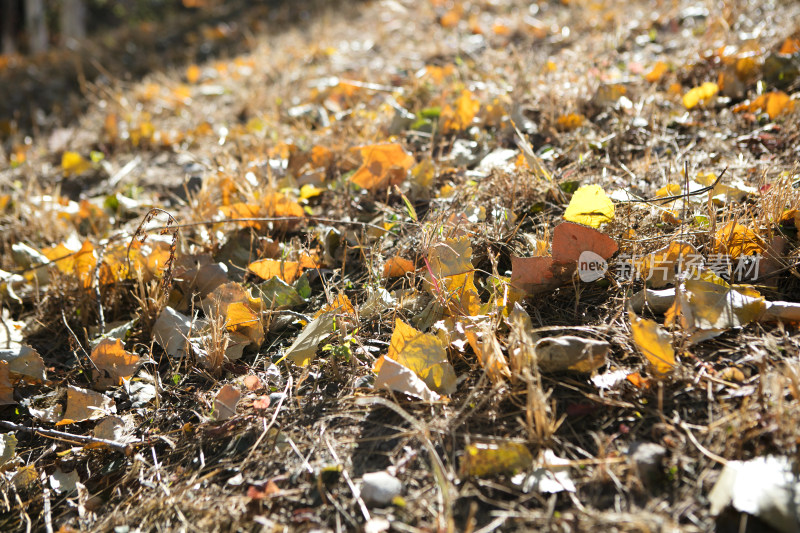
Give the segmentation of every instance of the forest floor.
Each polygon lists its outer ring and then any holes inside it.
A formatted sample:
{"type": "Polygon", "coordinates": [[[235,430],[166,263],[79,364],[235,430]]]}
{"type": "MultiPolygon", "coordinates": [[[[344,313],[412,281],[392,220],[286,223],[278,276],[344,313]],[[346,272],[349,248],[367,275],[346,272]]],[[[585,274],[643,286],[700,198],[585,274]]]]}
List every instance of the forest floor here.
{"type": "Polygon", "coordinates": [[[800,84],[800,4],[794,2],[430,0],[308,2],[208,2],[205,8],[94,35],[77,50],[62,48],[38,57],[0,57],[0,531],[79,531],[793,531],[800,526],[796,505],[743,505],[749,485],[775,502],[795,488],[800,442],[800,242],[797,97],[800,84]],[[722,471],[750,465],[759,475],[716,487],[722,471]]]}

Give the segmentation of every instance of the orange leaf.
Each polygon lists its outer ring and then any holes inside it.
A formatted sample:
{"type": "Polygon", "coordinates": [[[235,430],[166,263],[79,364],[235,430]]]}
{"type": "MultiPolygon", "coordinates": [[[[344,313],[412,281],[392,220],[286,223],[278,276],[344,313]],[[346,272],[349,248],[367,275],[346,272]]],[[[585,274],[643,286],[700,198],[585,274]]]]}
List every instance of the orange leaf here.
{"type": "Polygon", "coordinates": [[[407,273],[412,272],[415,270],[413,261],[398,256],[394,256],[386,261],[383,268],[383,277],[388,278],[404,276],[407,273]]]}
{"type": "Polygon", "coordinates": [[[125,351],[121,340],[113,341],[109,339],[103,339],[93,351],[90,358],[99,373],[95,380],[95,387],[102,390],[122,384],[123,379],[130,379],[138,367],[140,358],[136,355],[125,351]]]}
{"type": "Polygon", "coordinates": [[[358,147],[363,163],[350,178],[350,181],[365,189],[383,188],[401,183],[405,178],[408,171],[414,163],[414,158],[404,150],[400,144],[380,144],[358,147]]]}
{"type": "Polygon", "coordinates": [[[194,84],[199,80],[201,73],[200,68],[196,64],[192,64],[187,67],[186,72],[186,78],[189,83],[194,84]]]}
{"type": "Polygon", "coordinates": [[[264,342],[264,330],[260,320],[260,314],[252,309],[247,302],[241,301],[229,303],[226,309],[226,329],[232,333],[239,333],[245,336],[253,345],[259,346],[264,342]]]}
{"type": "Polygon", "coordinates": [[[253,262],[248,265],[248,269],[263,279],[268,280],[273,277],[277,277],[290,284],[294,282],[301,274],[302,268],[299,262],[291,261],[285,261],[269,259],[262,259],[253,262]]]}
{"type": "Polygon", "coordinates": [[[78,251],[71,250],[62,244],[50,249],[43,250],[42,252],[49,260],[54,261],[58,269],[65,274],[75,275],[83,284],[85,288],[91,287],[94,268],[97,264],[94,249],[90,242],[86,240],[78,251]]]}
{"type": "Polygon", "coordinates": [[[265,205],[267,216],[286,217],[303,217],[305,214],[302,207],[295,201],[283,194],[279,193],[275,193],[265,198],[265,205]]]}
{"type": "MultiPolygon", "coordinates": [[[[259,218],[263,216],[262,214],[261,207],[255,204],[250,204],[242,202],[238,202],[230,205],[223,205],[219,207],[219,209],[225,217],[233,220],[259,218]]],[[[262,222],[249,220],[239,223],[239,227],[252,227],[258,229],[262,229],[262,222]]]]}
{"type": "Polygon", "coordinates": [[[762,238],[752,230],[741,224],[731,221],[722,228],[718,230],[714,237],[713,247],[715,252],[729,255],[732,259],[736,259],[740,256],[761,255],[766,247],[762,238]]]}
{"type": "Polygon", "coordinates": [[[655,83],[659,81],[669,70],[668,64],[662,61],[658,61],[653,67],[649,73],[644,76],[645,80],[651,83],[655,83]]]}

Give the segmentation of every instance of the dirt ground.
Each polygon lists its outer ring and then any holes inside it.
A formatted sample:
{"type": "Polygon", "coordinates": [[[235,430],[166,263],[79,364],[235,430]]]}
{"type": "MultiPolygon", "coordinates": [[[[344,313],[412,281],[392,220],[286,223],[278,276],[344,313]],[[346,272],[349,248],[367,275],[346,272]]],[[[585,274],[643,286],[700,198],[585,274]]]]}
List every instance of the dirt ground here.
{"type": "Polygon", "coordinates": [[[796,462],[800,440],[800,373],[796,318],[767,319],[767,310],[800,302],[797,96],[800,65],[800,4],[795,2],[426,0],[206,2],[206,7],[107,31],[99,27],[79,50],[55,50],[43,56],[0,56],[0,253],[4,349],[0,354],[0,531],[774,531],[769,518],[728,509],[712,515],[709,495],[726,463],[774,455],[796,462]],[[690,290],[674,275],[661,284],[621,275],[627,262],[684,242],[709,266],[725,228],[743,228],[734,256],[764,258],[760,278],[723,274],[716,286],[760,301],[757,317],[721,319],[722,307],[712,302],[693,323],[680,309],[632,304],[644,289],[690,290]],[[574,271],[531,275],[516,258],[558,256],[557,231],[580,186],[597,185],[614,201],[613,214],[577,236],[585,250],[606,238],[614,243],[604,276],[590,284],[574,271]],[[604,347],[600,364],[551,370],[541,365],[540,338],[567,336],[604,347]],[[379,386],[387,355],[434,357],[413,342],[435,344],[444,357],[415,375],[425,394],[379,386]],[[387,471],[401,486],[386,502],[363,497],[365,474],[387,471]],[[120,358],[104,370],[96,346],[105,335],[120,358]],[[635,332],[657,322],[659,345],[644,343],[635,332]],[[328,319],[323,335],[309,346],[301,337],[328,319]],[[375,145],[400,149],[375,157],[375,145]],[[663,365],[654,351],[676,356],[663,365]],[[400,328],[417,330],[400,342],[400,328]],[[163,326],[165,315],[184,317],[163,326]]]}

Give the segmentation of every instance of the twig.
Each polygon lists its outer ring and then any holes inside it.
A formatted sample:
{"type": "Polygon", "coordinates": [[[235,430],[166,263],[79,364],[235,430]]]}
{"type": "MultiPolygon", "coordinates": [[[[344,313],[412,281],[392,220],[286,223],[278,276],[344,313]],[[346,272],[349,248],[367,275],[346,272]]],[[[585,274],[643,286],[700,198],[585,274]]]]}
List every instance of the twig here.
{"type": "Polygon", "coordinates": [[[643,199],[634,199],[621,201],[618,203],[645,203],[666,202],[686,198],[706,193],[712,191],[718,184],[728,169],[727,166],[719,175],[714,182],[710,185],[691,192],[687,192],[675,195],[657,198],[643,199]]]}
{"type": "Polygon", "coordinates": [[[707,457],[712,460],[718,463],[723,465],[727,465],[728,460],[712,452],[706,448],[701,444],[699,442],[688,427],[685,422],[681,421],[679,425],[684,431],[689,439],[700,452],[707,457]]]}
{"type": "Polygon", "coordinates": [[[43,504],[43,510],[46,533],[53,533],[52,516],[51,510],[50,491],[47,482],[47,474],[43,469],[40,476],[40,480],[42,484],[43,504]]]}
{"type": "Polygon", "coordinates": [[[115,449],[124,453],[129,453],[132,446],[140,443],[132,443],[126,444],[106,439],[82,435],[76,435],[65,432],[43,428],[35,426],[26,426],[6,421],[0,420],[0,426],[13,431],[19,431],[37,434],[49,438],[67,441],[65,442],[75,441],[86,444],[101,444],[115,449]]]}

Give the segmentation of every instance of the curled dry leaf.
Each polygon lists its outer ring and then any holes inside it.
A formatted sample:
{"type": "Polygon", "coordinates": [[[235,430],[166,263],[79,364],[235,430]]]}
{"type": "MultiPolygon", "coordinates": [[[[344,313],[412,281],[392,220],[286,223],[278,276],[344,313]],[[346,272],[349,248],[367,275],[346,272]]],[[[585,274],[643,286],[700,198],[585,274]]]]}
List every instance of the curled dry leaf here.
{"type": "Polygon", "coordinates": [[[540,339],[534,347],[537,362],[541,371],[546,372],[553,372],[570,371],[584,373],[590,373],[605,365],[610,346],[607,342],[594,339],[588,339],[572,336],[562,336],[560,337],[548,337],[540,339]]]}
{"type": "Polygon", "coordinates": [[[502,348],[496,336],[486,321],[482,323],[481,331],[467,330],[466,337],[469,343],[476,355],[481,365],[486,371],[490,379],[494,383],[500,383],[510,378],[511,374],[506,358],[502,351],[502,348]]]}
{"type": "Polygon", "coordinates": [[[67,405],[66,410],[61,420],[55,425],[64,425],[91,420],[99,419],[116,412],[116,407],[113,400],[103,394],[93,391],[76,387],[69,386],[67,390],[67,405]]]}
{"type": "Polygon", "coordinates": [[[4,361],[8,363],[8,369],[9,377],[12,383],[16,383],[21,380],[32,383],[41,383],[46,381],[45,365],[43,360],[36,350],[26,345],[18,345],[14,348],[8,349],[0,349],[0,361],[4,361]]]}
{"type": "Polygon", "coordinates": [[[171,359],[182,359],[187,353],[189,344],[188,339],[192,332],[193,328],[193,320],[170,307],[166,305],[153,326],[153,337],[171,359]]]}
{"type": "Polygon", "coordinates": [[[234,415],[236,411],[236,407],[241,397],[241,391],[230,385],[224,385],[216,395],[214,401],[214,409],[213,413],[215,420],[219,421],[226,420],[234,415]]]}
{"type": "Polygon", "coordinates": [[[395,361],[387,356],[383,356],[378,370],[374,385],[375,389],[386,388],[412,396],[427,402],[435,402],[441,399],[440,395],[433,391],[409,368],[395,361]]]}

